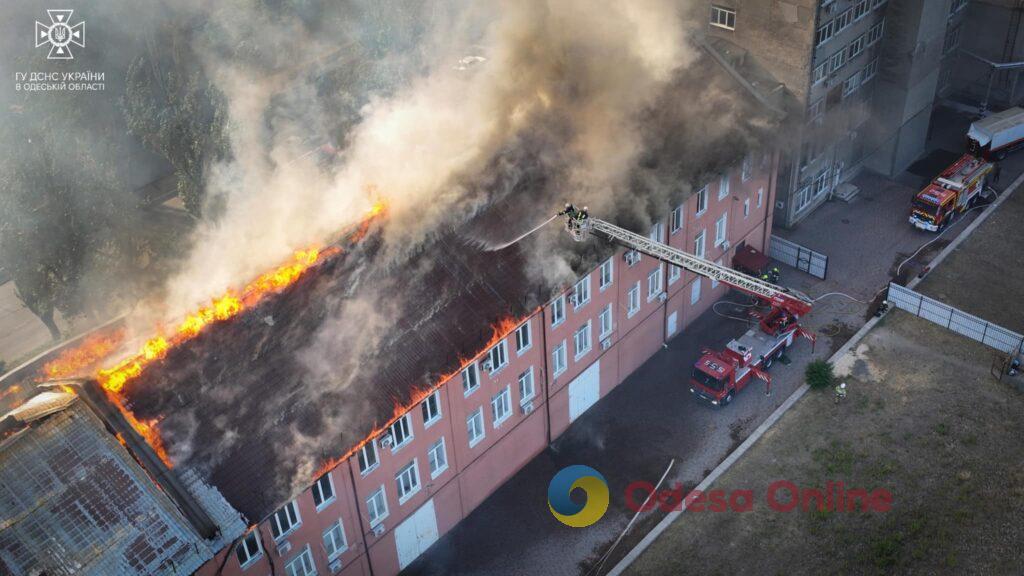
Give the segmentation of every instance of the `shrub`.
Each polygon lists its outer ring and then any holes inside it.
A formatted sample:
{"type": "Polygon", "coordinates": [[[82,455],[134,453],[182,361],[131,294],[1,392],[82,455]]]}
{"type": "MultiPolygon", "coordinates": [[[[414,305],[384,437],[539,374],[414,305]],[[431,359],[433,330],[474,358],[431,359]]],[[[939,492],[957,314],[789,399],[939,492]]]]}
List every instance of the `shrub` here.
{"type": "Polygon", "coordinates": [[[824,360],[816,360],[808,364],[805,371],[806,380],[810,387],[816,389],[820,389],[829,387],[833,385],[835,380],[832,363],[824,360]]]}

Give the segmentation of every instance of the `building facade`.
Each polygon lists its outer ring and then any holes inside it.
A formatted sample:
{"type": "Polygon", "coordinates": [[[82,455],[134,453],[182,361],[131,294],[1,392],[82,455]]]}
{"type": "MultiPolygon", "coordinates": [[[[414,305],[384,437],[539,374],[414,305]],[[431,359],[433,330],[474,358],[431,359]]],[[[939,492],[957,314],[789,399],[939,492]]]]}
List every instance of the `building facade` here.
{"type": "Polygon", "coordinates": [[[959,46],[960,28],[966,0],[712,0],[708,5],[708,36],[730,42],[746,51],[777,79],[796,100],[796,122],[782,163],[776,209],[776,222],[783,227],[793,227],[834,194],[844,198],[855,190],[846,183],[865,167],[891,177],[903,171],[923,152],[932,108],[937,97],[954,89],[950,60],[959,46]]]}
{"type": "MultiPolygon", "coordinates": [[[[454,526],[660,348],[727,292],[727,287],[653,259],[620,249],[531,315],[520,320],[381,433],[371,438],[355,453],[325,473],[317,482],[218,554],[197,573],[206,576],[346,574],[378,576],[396,574],[454,526]]],[[[737,248],[745,244],[764,250],[772,222],[778,156],[771,153],[748,157],[737,171],[710,182],[679,206],[671,207],[649,233],[672,246],[728,265],[737,248]]]]}

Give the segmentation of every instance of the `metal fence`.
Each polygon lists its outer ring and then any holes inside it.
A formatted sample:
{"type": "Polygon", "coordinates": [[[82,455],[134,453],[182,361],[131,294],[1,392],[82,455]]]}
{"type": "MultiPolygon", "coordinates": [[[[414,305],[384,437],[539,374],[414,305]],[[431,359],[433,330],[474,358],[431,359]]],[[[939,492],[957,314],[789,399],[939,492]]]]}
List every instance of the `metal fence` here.
{"type": "Polygon", "coordinates": [[[993,348],[1009,354],[1019,354],[1024,346],[1024,336],[952,307],[902,286],[890,282],[888,290],[888,301],[894,306],[993,348]]]}
{"type": "Polygon", "coordinates": [[[772,235],[769,244],[768,256],[772,258],[822,279],[826,278],[828,263],[828,257],[824,254],[812,250],[774,235],[772,235]]]}

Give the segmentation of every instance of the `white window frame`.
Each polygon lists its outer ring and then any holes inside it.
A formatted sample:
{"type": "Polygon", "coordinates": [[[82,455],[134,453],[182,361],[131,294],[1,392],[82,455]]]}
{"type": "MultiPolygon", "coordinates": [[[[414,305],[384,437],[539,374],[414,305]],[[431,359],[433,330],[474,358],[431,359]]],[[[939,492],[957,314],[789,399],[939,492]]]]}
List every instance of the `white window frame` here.
{"type": "Polygon", "coordinates": [[[610,257],[600,265],[599,278],[599,290],[603,292],[607,287],[613,284],[614,280],[614,258],[610,257]]]}
{"type": "Polygon", "coordinates": [[[652,227],[648,235],[648,238],[656,242],[662,242],[662,226],[661,222],[655,222],[652,227]]]}
{"type": "Polygon", "coordinates": [[[694,250],[693,254],[700,258],[704,258],[706,253],[706,230],[701,230],[701,232],[696,235],[694,242],[694,250]]]}
{"type": "Polygon", "coordinates": [[[380,461],[377,449],[376,440],[369,440],[360,450],[358,457],[358,465],[362,476],[365,476],[377,468],[380,461]],[[369,464],[369,454],[373,454],[373,462],[369,464]]]}
{"type": "Polygon", "coordinates": [[[600,337],[602,340],[610,336],[614,329],[614,317],[612,304],[609,302],[599,315],[600,337]]]}
{"type": "Polygon", "coordinates": [[[421,411],[424,421],[424,429],[428,428],[442,418],[442,412],[440,406],[440,391],[436,390],[421,401],[421,411]]]}
{"type": "Polygon", "coordinates": [[[810,123],[819,121],[824,116],[825,104],[825,98],[821,97],[811,103],[808,109],[808,122],[810,123]]]}
{"type": "Polygon", "coordinates": [[[875,77],[877,73],[878,63],[878,59],[877,57],[872,60],[864,67],[862,75],[862,84],[865,83],[875,77]]]}
{"type": "Polygon", "coordinates": [[[480,373],[478,364],[474,361],[465,367],[461,372],[463,386],[464,396],[467,397],[480,388],[480,373]]]}
{"type": "Polygon", "coordinates": [[[591,293],[590,288],[590,277],[589,274],[579,280],[574,286],[573,292],[574,308],[574,312],[589,302],[591,293]]]}
{"type": "Polygon", "coordinates": [[[558,327],[565,319],[565,295],[563,294],[551,302],[551,327],[558,327]]]}
{"type": "Polygon", "coordinates": [[[503,338],[488,351],[487,355],[491,367],[488,374],[494,375],[509,363],[509,359],[507,341],[503,338]]]}
{"type": "Polygon", "coordinates": [[[407,412],[390,425],[389,429],[392,439],[391,453],[393,454],[413,440],[414,434],[410,414],[407,412]],[[400,433],[403,436],[400,442],[398,438],[400,433]]]}
{"type": "Polygon", "coordinates": [[[648,294],[647,297],[648,302],[653,301],[663,290],[663,276],[662,267],[660,264],[647,275],[648,294]]]}
{"type": "Polygon", "coordinates": [[[276,511],[271,517],[271,522],[272,534],[276,542],[280,542],[302,525],[302,519],[295,501],[292,500],[276,511]],[[282,517],[290,524],[285,529],[282,525],[282,517]]]}
{"type": "Polygon", "coordinates": [[[699,189],[696,195],[696,208],[695,217],[699,217],[706,212],[708,205],[708,185],[705,184],[701,189],[699,189]]]}
{"type": "Polygon", "coordinates": [[[584,356],[592,350],[592,335],[591,331],[592,325],[592,320],[588,320],[587,322],[575,331],[573,335],[574,343],[574,361],[578,361],[584,356]]]}
{"type": "Polygon", "coordinates": [[[846,65],[847,61],[846,57],[847,53],[846,48],[843,48],[831,56],[829,60],[829,68],[830,74],[834,74],[846,65]]]}
{"type": "Polygon", "coordinates": [[[852,7],[839,14],[835,19],[834,35],[842,32],[852,24],[853,20],[853,12],[852,7]]]}
{"type": "Polygon", "coordinates": [[[521,355],[532,348],[532,332],[531,323],[529,320],[516,329],[515,336],[517,356],[521,355]]]}
{"type": "Polygon", "coordinates": [[[552,365],[553,375],[557,376],[563,373],[567,370],[567,363],[566,340],[561,340],[563,341],[552,350],[552,365]]]}
{"type": "Polygon", "coordinates": [[[866,46],[869,47],[880,41],[884,33],[884,25],[885,21],[884,19],[871,26],[867,33],[867,42],[866,46]]]}
{"type": "Polygon", "coordinates": [[[536,396],[536,388],[534,376],[534,370],[533,366],[531,366],[519,375],[517,379],[518,388],[520,395],[520,404],[524,404],[529,402],[536,396]]]}
{"type": "Polygon", "coordinates": [[[670,286],[680,279],[682,275],[682,268],[673,264],[669,264],[668,267],[669,267],[668,282],[670,286]]]}
{"type": "Polygon", "coordinates": [[[844,98],[853,94],[861,86],[861,70],[859,70],[851,75],[843,84],[843,90],[842,94],[844,98]]]}
{"type": "Polygon", "coordinates": [[[367,519],[371,528],[379,524],[388,517],[389,513],[388,505],[386,495],[386,488],[383,484],[365,500],[367,511],[367,519]]]}
{"type": "Polygon", "coordinates": [[[413,460],[398,470],[395,475],[396,489],[399,504],[402,505],[418,493],[422,487],[419,475],[417,458],[413,458],[413,460]],[[404,481],[408,481],[409,487],[404,489],[404,481]]]}
{"type": "Polygon", "coordinates": [[[320,512],[336,500],[336,492],[330,472],[327,472],[316,481],[312,487],[311,491],[316,511],[320,512]],[[326,500],[323,496],[323,490],[325,486],[330,490],[330,495],[326,500]],[[321,501],[318,505],[316,502],[318,495],[321,501]]]}
{"type": "Polygon", "coordinates": [[[674,235],[682,229],[684,223],[683,218],[684,210],[682,205],[679,205],[670,212],[670,235],[674,235]]]}
{"type": "Polygon", "coordinates": [[[328,562],[331,562],[348,550],[348,544],[342,520],[339,518],[322,533],[322,538],[328,562]]]}
{"type": "Polygon", "coordinates": [[[442,436],[428,448],[428,466],[430,470],[430,477],[432,481],[448,469],[448,464],[445,438],[442,436]]]}
{"type": "Polygon", "coordinates": [[[690,301],[691,305],[695,305],[699,302],[701,295],[701,289],[700,285],[703,278],[697,275],[691,286],[691,294],[690,301]]]}
{"type": "Polygon", "coordinates": [[[852,60],[864,52],[866,40],[866,33],[860,35],[849,44],[848,49],[848,54],[847,59],[848,61],[852,60]]]}
{"type": "Polygon", "coordinates": [[[242,537],[235,548],[235,555],[241,569],[245,569],[263,556],[263,551],[261,539],[258,533],[259,528],[257,527],[242,537]],[[255,551],[251,551],[249,544],[251,541],[255,546],[255,551]],[[244,561],[240,552],[244,554],[246,558],[244,561]]]}
{"type": "Polygon", "coordinates": [[[870,10],[870,4],[869,0],[858,0],[855,4],[853,8],[854,12],[854,21],[858,21],[868,14],[870,10]]]}
{"type": "Polygon", "coordinates": [[[743,205],[743,218],[746,219],[749,217],[750,211],[750,199],[749,197],[744,200],[743,205]]]}
{"type": "Polygon", "coordinates": [[[316,565],[311,552],[311,547],[307,544],[301,551],[285,564],[285,572],[287,576],[316,576],[317,572],[316,565]]]}
{"type": "Polygon", "coordinates": [[[741,181],[745,182],[750,180],[752,176],[753,162],[750,154],[748,153],[743,159],[741,167],[741,181]]]}
{"type": "Polygon", "coordinates": [[[795,195],[795,211],[798,212],[802,211],[810,202],[811,196],[810,192],[811,186],[805,186],[799,190],[795,195]]]}
{"type": "Polygon", "coordinates": [[[486,426],[483,414],[483,408],[481,406],[467,417],[467,432],[469,447],[472,448],[478,444],[486,438],[486,426]]]}
{"type": "Polygon", "coordinates": [[[711,10],[710,25],[716,27],[731,31],[735,30],[736,18],[736,10],[731,8],[716,5],[712,5],[711,10]]]}
{"type": "Polygon", "coordinates": [[[826,60],[814,68],[812,74],[812,86],[819,84],[824,81],[827,77],[828,73],[828,64],[829,62],[826,58],[826,60]]]}
{"type": "Polygon", "coordinates": [[[756,204],[757,208],[761,208],[763,204],[764,190],[763,186],[758,189],[757,198],[757,202],[756,204]]]}
{"type": "Polygon", "coordinates": [[[834,20],[830,20],[817,28],[815,39],[815,46],[818,47],[822,46],[832,38],[834,34],[834,20]]]}
{"type": "Polygon", "coordinates": [[[492,397],[491,401],[492,421],[492,426],[496,429],[510,417],[512,413],[512,400],[511,396],[510,385],[506,385],[499,393],[492,397]]]}
{"type": "Polygon", "coordinates": [[[727,221],[728,212],[723,212],[721,216],[715,221],[715,247],[720,247],[727,241],[728,237],[728,219],[727,221]]]}
{"type": "Polygon", "coordinates": [[[630,318],[640,311],[640,283],[638,280],[629,290],[627,293],[627,317],[630,318]]]}
{"type": "Polygon", "coordinates": [[[723,200],[729,195],[730,189],[730,178],[728,173],[721,175],[719,182],[718,196],[717,197],[719,201],[723,200]]]}

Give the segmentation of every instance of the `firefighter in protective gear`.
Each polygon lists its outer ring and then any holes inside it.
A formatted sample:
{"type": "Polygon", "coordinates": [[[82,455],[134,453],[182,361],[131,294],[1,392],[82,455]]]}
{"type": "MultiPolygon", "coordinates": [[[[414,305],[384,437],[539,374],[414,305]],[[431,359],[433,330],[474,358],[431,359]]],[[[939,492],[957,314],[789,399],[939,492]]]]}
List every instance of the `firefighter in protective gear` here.
{"type": "Polygon", "coordinates": [[[836,403],[846,398],[847,391],[846,390],[846,384],[847,383],[843,382],[835,386],[835,399],[836,403]]]}
{"type": "Polygon", "coordinates": [[[778,283],[780,276],[780,272],[777,267],[773,267],[770,272],[768,276],[769,276],[769,281],[774,284],[778,283]]]}

